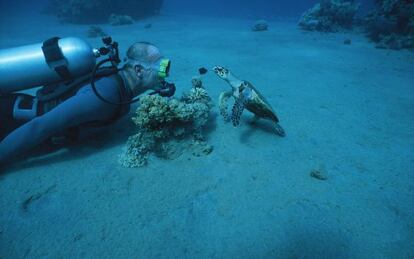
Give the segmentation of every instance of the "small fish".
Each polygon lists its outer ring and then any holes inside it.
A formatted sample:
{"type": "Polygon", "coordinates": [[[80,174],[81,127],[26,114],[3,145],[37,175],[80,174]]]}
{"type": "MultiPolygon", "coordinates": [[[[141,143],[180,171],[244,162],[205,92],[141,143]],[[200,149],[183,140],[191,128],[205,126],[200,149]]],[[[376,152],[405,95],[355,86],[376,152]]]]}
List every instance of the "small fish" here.
{"type": "Polygon", "coordinates": [[[202,67],[198,69],[200,70],[199,71],[200,75],[203,75],[207,73],[208,71],[209,70],[203,67],[202,67]]]}

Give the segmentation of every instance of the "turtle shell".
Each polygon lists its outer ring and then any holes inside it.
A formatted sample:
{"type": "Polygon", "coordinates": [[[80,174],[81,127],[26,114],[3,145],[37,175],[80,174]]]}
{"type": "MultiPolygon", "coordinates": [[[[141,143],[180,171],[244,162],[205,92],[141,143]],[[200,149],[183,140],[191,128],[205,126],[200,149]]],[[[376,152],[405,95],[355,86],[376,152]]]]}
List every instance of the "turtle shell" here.
{"type": "Polygon", "coordinates": [[[252,90],[252,96],[247,102],[245,106],[246,109],[253,113],[257,116],[261,118],[268,119],[276,122],[280,122],[276,114],[271,106],[265,98],[250,82],[244,81],[246,84],[246,86],[252,90]]]}

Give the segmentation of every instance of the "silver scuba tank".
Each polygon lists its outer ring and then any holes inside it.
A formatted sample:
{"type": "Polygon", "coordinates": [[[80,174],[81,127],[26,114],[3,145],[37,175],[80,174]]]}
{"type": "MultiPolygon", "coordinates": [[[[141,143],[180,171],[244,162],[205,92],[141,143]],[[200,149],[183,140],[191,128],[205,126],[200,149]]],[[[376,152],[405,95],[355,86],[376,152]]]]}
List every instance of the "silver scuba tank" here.
{"type": "Polygon", "coordinates": [[[42,43],[0,50],[0,94],[5,94],[54,83],[65,80],[82,76],[92,71],[96,63],[97,52],[87,42],[79,38],[72,37],[66,38],[53,38],[42,43]]]}

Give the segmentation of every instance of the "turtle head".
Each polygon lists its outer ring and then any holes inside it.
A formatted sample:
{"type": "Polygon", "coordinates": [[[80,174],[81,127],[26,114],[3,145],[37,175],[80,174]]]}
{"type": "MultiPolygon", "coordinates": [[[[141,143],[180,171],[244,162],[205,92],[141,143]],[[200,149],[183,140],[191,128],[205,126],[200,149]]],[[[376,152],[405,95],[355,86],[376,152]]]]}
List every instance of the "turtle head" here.
{"type": "Polygon", "coordinates": [[[215,66],[213,69],[214,73],[218,75],[217,76],[229,83],[232,88],[234,89],[238,89],[239,87],[244,81],[239,79],[230,72],[230,70],[224,67],[220,66],[215,66]]]}
{"type": "Polygon", "coordinates": [[[214,73],[218,75],[221,79],[226,80],[228,80],[230,75],[230,71],[226,68],[221,66],[215,66],[213,69],[214,73]]]}

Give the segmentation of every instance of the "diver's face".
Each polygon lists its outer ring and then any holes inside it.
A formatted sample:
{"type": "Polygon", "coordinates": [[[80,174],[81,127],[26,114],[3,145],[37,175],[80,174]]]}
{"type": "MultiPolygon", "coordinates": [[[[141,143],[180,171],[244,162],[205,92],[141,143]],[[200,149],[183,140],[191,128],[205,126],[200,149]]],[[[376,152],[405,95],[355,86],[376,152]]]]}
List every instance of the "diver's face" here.
{"type": "Polygon", "coordinates": [[[138,80],[138,82],[139,86],[145,89],[152,89],[158,85],[159,85],[159,80],[158,73],[152,69],[146,66],[140,64],[136,64],[134,68],[135,74],[138,80]]]}

